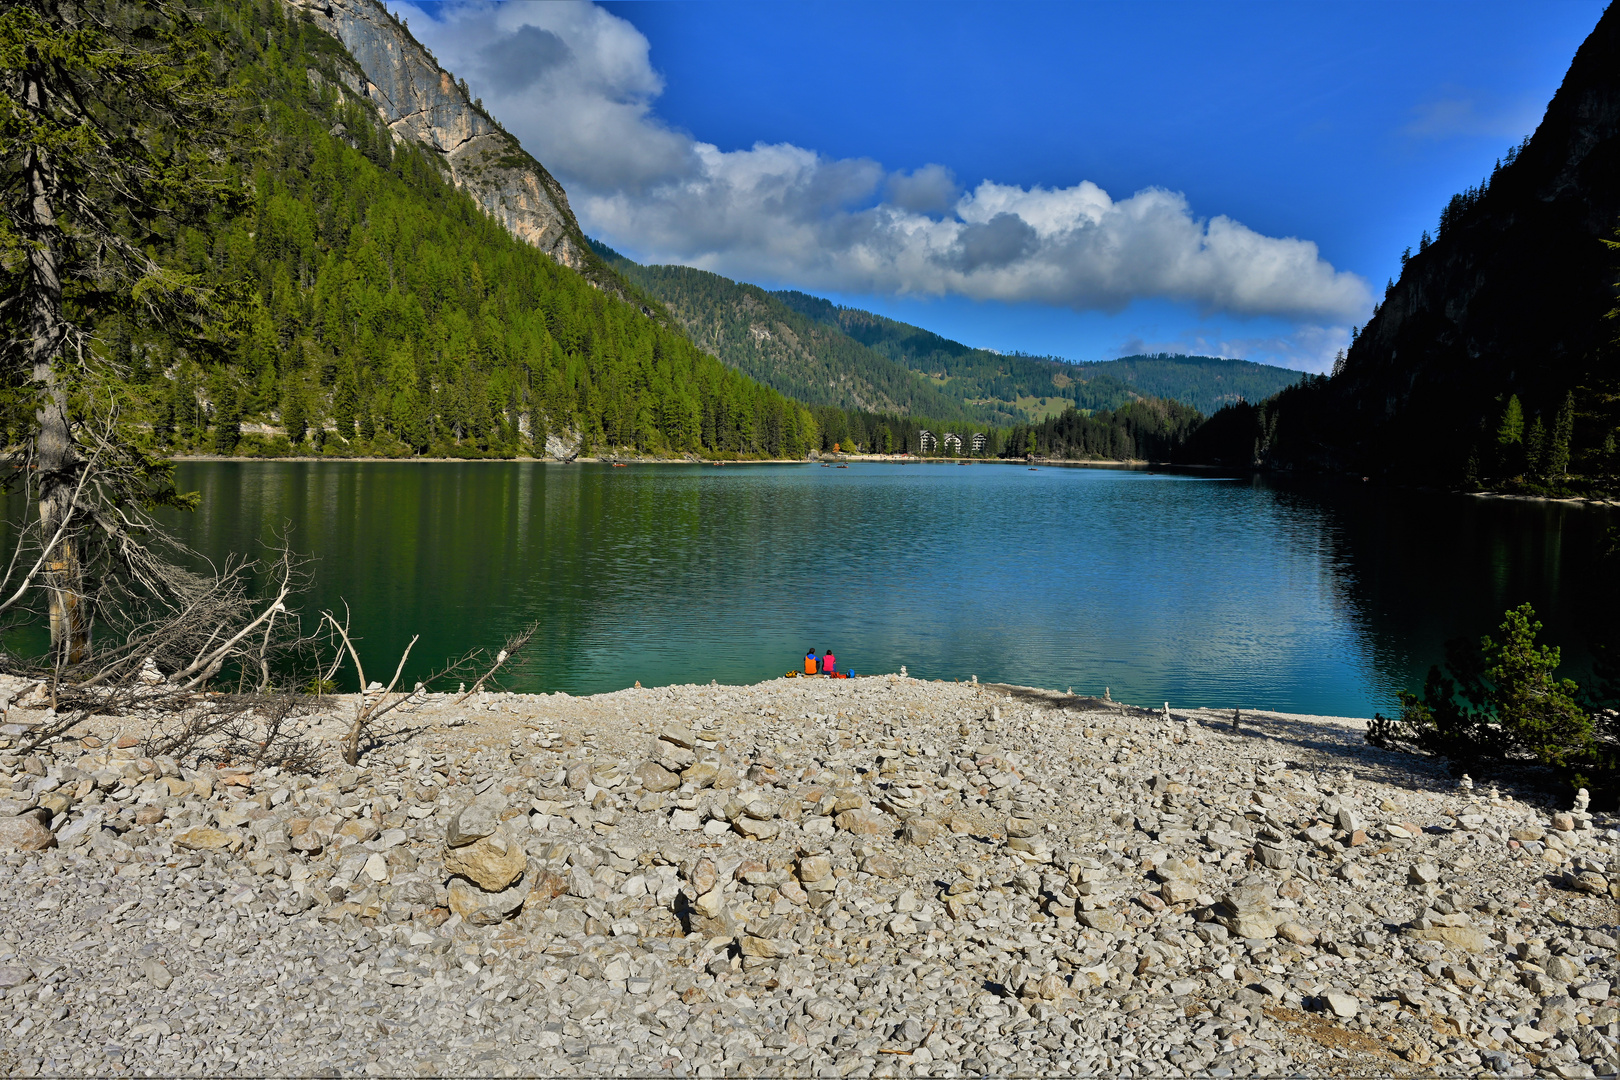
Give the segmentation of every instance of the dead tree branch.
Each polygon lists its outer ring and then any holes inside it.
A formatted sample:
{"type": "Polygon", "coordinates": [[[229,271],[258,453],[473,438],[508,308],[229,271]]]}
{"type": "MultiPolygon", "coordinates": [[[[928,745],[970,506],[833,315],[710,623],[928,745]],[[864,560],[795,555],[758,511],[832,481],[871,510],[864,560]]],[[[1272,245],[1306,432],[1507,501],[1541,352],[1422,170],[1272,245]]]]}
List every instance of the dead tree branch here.
{"type": "Polygon", "coordinates": [[[521,631],[509,637],[504,646],[497,654],[493,665],[474,683],[473,687],[461,695],[453,704],[458,706],[474,693],[478,692],[489,679],[505,664],[522,650],[539,630],[541,624],[537,620],[521,631]]]}

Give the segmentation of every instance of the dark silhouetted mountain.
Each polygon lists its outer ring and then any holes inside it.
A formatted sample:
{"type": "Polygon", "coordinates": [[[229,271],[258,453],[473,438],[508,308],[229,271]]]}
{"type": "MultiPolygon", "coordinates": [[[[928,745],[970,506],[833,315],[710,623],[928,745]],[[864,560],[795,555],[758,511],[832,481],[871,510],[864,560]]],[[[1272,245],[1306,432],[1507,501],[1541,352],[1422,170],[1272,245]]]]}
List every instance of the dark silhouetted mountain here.
{"type": "Polygon", "coordinates": [[[1374,471],[1458,483],[1509,486],[1533,478],[1537,467],[1528,439],[1539,423],[1544,447],[1550,445],[1566,399],[1574,398],[1570,473],[1612,479],[1616,466],[1612,443],[1620,415],[1615,376],[1614,323],[1603,318],[1614,307],[1617,255],[1604,244],[1620,222],[1620,11],[1611,5],[1582,46],[1532,138],[1510,151],[1481,185],[1451,199],[1431,243],[1427,233],[1352,346],[1340,373],[1249,417],[1258,427],[1227,418],[1224,453],[1230,455],[1258,442],[1264,459],[1274,464],[1374,471]],[[1514,398],[1524,418],[1525,445],[1499,444],[1498,429],[1514,398]]]}

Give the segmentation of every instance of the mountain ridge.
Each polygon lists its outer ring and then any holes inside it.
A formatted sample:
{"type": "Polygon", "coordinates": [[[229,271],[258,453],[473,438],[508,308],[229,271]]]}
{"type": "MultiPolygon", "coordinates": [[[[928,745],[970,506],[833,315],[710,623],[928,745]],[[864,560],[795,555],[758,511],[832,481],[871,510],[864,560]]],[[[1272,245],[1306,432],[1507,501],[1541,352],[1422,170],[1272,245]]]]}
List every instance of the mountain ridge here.
{"type": "Polygon", "coordinates": [[[998,352],[959,343],[926,329],[795,290],[772,291],[711,272],[683,266],[643,266],[593,238],[592,247],[618,272],[661,303],[695,342],[741,371],[809,404],[1007,426],[1056,416],[1070,406],[1082,411],[1116,409],[1135,400],[1166,396],[1207,414],[1233,400],[1260,400],[1299,380],[1303,373],[1239,359],[1156,354],[1087,362],[998,352]]]}
{"type": "Polygon", "coordinates": [[[1295,410],[1302,437],[1275,441],[1279,462],[1373,471],[1411,471],[1413,461],[1428,461],[1434,479],[1452,483],[1492,466],[1498,427],[1510,398],[1520,399],[1526,425],[1539,418],[1549,425],[1568,394],[1575,396],[1574,451],[1582,469],[1614,471],[1613,454],[1600,449],[1620,423],[1612,327],[1603,316],[1615,303],[1616,258],[1602,244],[1620,224],[1620,7],[1610,5],[1581,46],[1531,138],[1512,150],[1480,186],[1455,196],[1445,208],[1432,243],[1427,234],[1350,348],[1341,372],[1295,410]]]}

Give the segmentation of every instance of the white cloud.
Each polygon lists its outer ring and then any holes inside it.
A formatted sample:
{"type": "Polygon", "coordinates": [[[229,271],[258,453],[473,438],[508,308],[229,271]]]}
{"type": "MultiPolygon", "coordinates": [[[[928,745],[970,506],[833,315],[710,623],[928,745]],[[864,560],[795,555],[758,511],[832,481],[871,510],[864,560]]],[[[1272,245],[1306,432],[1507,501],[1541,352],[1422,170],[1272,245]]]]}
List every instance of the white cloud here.
{"type": "Polygon", "coordinates": [[[629,23],[583,0],[542,4],[464,4],[436,9],[434,19],[406,2],[394,7],[451,70],[464,75],[486,104],[565,185],[585,229],[650,261],[684,263],[739,277],[849,293],[939,295],[1054,305],[1080,310],[1119,311],[1137,299],[1169,299],[1212,313],[1340,322],[1362,319],[1372,304],[1363,279],[1330,266],[1311,241],[1264,236],[1225,216],[1201,219],[1179,193],[1150,188],[1118,201],[1089,180],[1058,188],[1024,188],[985,180],[964,194],[949,170],[932,163],[904,173],[865,159],[833,159],[786,143],[726,152],[667,126],[652,110],[664,82],[650,64],[648,41],[629,23]]]}

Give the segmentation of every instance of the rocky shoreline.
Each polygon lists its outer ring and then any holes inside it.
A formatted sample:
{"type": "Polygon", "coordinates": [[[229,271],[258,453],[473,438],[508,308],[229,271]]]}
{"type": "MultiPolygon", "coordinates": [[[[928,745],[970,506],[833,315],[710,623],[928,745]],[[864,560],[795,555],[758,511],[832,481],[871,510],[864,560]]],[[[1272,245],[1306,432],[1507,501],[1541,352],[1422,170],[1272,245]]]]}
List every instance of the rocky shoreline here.
{"type": "MultiPolygon", "coordinates": [[[[1437,763],[1368,747],[1354,722],[1252,713],[1159,712],[1023,688],[881,677],[629,690],[586,698],[550,695],[423,696],[361,764],[308,775],[142,756],[151,716],[99,717],[29,754],[29,710],[12,708],[0,738],[0,1016],[0,1070],[9,1075],[158,1074],[615,1075],[1612,1076],[1620,1033],[1615,990],[1616,822],[1457,784],[1437,763]]],[[[299,723],[330,752],[341,736],[350,702],[336,697],[299,723]]]]}

